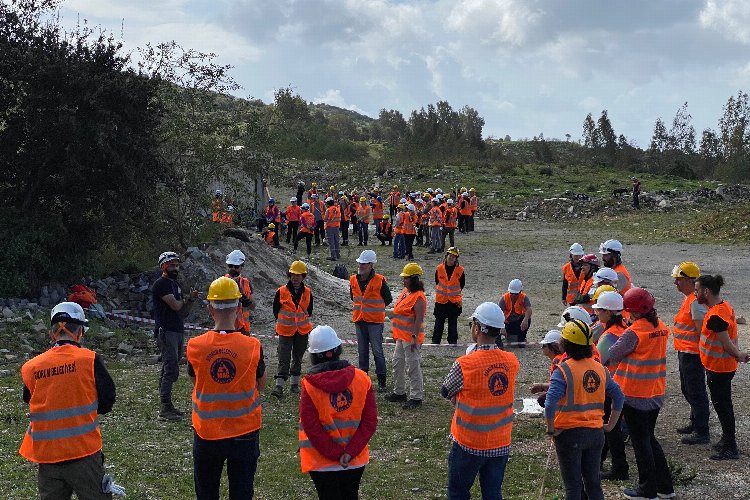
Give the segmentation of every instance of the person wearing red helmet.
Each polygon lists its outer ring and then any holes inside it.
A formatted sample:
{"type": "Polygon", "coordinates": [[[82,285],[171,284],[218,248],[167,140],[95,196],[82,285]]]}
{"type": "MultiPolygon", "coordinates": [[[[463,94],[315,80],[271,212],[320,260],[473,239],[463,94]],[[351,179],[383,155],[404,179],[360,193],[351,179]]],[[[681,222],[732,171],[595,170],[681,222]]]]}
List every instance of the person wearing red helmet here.
{"type": "Polygon", "coordinates": [[[623,491],[625,498],[636,499],[671,498],[675,496],[672,478],[666,458],[654,432],[657,418],[665,399],[666,371],[666,350],[670,329],[658,318],[653,295],[643,288],[633,287],[623,295],[623,306],[631,315],[632,323],[609,350],[609,364],[617,363],[614,379],[620,386],[626,398],[622,413],[629,429],[635,455],[639,478],[636,488],[627,488],[623,491]]]}
{"type": "Polygon", "coordinates": [[[579,262],[581,266],[579,276],[580,288],[573,301],[574,304],[581,305],[590,314],[594,313],[591,307],[591,301],[592,297],[589,293],[593,285],[594,275],[600,266],[598,257],[594,254],[588,254],[581,257],[579,262]]]}

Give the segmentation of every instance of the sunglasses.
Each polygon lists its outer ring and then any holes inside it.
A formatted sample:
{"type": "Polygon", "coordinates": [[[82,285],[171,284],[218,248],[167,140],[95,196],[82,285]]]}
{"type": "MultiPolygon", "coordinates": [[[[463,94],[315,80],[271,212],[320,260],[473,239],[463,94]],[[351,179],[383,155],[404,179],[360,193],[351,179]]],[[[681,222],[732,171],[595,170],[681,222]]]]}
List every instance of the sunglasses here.
{"type": "Polygon", "coordinates": [[[244,266],[240,265],[232,265],[230,264],[226,266],[231,269],[240,269],[244,266]]]}

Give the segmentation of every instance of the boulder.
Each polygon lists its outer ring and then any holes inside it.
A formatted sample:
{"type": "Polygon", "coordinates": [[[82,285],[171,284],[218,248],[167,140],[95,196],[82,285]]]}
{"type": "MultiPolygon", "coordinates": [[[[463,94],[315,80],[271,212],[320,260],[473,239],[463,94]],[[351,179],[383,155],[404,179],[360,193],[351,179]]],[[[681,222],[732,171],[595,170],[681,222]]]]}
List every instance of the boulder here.
{"type": "Polygon", "coordinates": [[[17,316],[16,315],[13,310],[9,307],[4,307],[2,310],[2,316],[7,319],[15,318],[17,316]]]}

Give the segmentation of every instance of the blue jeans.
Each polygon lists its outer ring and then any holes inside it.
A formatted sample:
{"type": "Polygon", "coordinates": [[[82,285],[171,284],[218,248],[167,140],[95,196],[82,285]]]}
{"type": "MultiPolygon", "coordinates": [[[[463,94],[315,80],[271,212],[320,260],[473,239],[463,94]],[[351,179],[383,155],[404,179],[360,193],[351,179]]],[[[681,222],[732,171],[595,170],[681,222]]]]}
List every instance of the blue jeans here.
{"type": "Polygon", "coordinates": [[[223,468],[226,461],[230,500],[251,499],[255,493],[253,483],[260,454],[259,441],[259,430],[250,433],[232,438],[216,440],[204,440],[194,433],[193,455],[194,461],[194,480],[197,500],[219,500],[220,483],[223,468]]]}
{"type": "Polygon", "coordinates": [[[470,500],[470,490],[478,473],[483,500],[502,500],[502,485],[505,470],[509,456],[505,455],[497,457],[483,457],[466,452],[454,441],[448,459],[448,500],[470,500]]]}
{"type": "Polygon", "coordinates": [[[563,431],[554,439],[561,475],[564,484],[566,500],[581,500],[584,486],[589,500],[604,500],[600,479],[600,466],[601,452],[604,444],[605,438],[603,429],[585,428],[576,428],[563,431]]]}
{"type": "Polygon", "coordinates": [[[358,357],[358,367],[365,372],[369,372],[369,352],[371,346],[375,363],[376,375],[386,376],[387,370],[383,347],[383,333],[384,327],[383,323],[370,323],[361,321],[355,323],[357,339],[358,357]]]}
{"type": "Polygon", "coordinates": [[[393,254],[394,258],[402,258],[406,255],[405,244],[405,238],[404,234],[400,233],[394,234],[393,247],[393,254]]]}

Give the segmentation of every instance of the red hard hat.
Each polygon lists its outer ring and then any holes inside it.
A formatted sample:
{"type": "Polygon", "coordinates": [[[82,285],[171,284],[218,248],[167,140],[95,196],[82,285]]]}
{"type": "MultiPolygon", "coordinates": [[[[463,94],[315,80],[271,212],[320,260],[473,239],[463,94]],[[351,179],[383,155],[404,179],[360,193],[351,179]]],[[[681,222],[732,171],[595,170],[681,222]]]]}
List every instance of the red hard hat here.
{"type": "Polygon", "coordinates": [[[654,309],[655,301],[654,297],[650,292],[643,288],[633,287],[626,292],[623,297],[623,307],[629,312],[634,312],[644,314],[648,313],[654,309]]]}
{"type": "Polygon", "coordinates": [[[594,254],[588,254],[581,257],[580,262],[582,263],[586,263],[592,265],[599,266],[599,262],[598,257],[594,254]]]}

